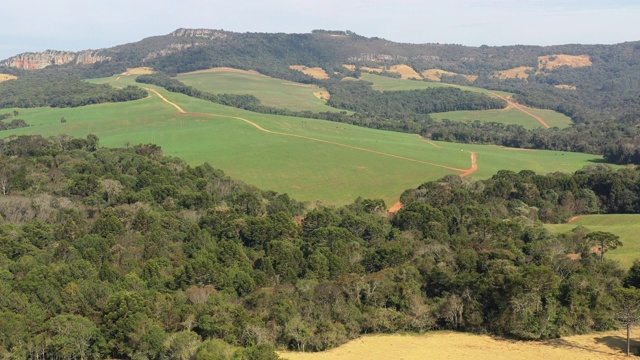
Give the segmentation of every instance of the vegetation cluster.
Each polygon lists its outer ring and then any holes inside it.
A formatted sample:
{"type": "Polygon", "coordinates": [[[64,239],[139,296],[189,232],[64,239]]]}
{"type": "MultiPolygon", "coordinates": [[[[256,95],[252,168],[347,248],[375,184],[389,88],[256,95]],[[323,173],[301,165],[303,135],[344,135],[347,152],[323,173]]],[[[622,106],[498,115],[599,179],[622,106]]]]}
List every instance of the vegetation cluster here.
{"type": "Polygon", "coordinates": [[[27,73],[15,80],[0,83],[0,92],[2,96],[0,100],[0,108],[28,108],[49,106],[54,107],[74,107],[109,102],[121,102],[141,99],[148,95],[146,91],[138,87],[130,86],[123,89],[116,89],[108,85],[96,85],[81,80],[75,76],[61,72],[43,72],[27,73]]]}
{"type": "Polygon", "coordinates": [[[0,295],[0,353],[18,358],[207,358],[275,359],[274,347],[318,352],[364,334],[449,329],[490,333],[523,339],[540,339],[613,328],[617,323],[619,308],[615,288],[640,286],[640,262],[627,273],[606,257],[606,251],[621,245],[610,233],[590,233],[581,228],[557,236],[543,229],[541,222],[558,222],[580,213],[640,213],[640,171],[632,168],[615,171],[597,164],[572,174],[537,175],[530,171],[500,172],[488,180],[471,182],[452,175],[405,192],[401,197],[406,206],[390,218],[382,200],[360,198],[344,208],[317,207],[312,210],[286,195],[257,189],[232,179],[207,164],[191,167],[179,159],[163,156],[160,146],[143,144],[117,149],[101,148],[95,135],[85,138],[22,136],[5,139],[0,145],[0,295]]]}

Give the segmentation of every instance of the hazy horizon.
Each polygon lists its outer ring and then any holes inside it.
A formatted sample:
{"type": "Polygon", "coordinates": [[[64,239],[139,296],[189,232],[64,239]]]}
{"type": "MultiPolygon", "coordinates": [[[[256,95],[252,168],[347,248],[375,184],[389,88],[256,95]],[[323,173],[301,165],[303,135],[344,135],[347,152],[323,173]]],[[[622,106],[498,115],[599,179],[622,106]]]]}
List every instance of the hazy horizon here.
{"type": "Polygon", "coordinates": [[[160,0],[113,0],[109,2],[72,0],[61,0],[54,3],[43,0],[27,0],[3,4],[4,22],[0,32],[0,60],[25,52],[36,52],[50,49],[73,51],[104,48],[137,41],[147,37],[167,34],[178,28],[200,28],[221,29],[238,32],[267,32],[308,33],[315,29],[350,30],[367,37],[378,37],[398,42],[459,44],[471,46],[488,45],[493,46],[512,45],[609,44],[640,40],[640,28],[634,24],[640,16],[640,3],[630,0],[614,0],[604,3],[593,0],[533,0],[525,2],[514,0],[451,0],[444,4],[438,1],[398,0],[394,2],[356,0],[348,2],[333,0],[318,2],[303,2],[291,0],[277,0],[269,2],[250,0],[242,2],[187,0],[178,5],[174,1],[160,0]]]}

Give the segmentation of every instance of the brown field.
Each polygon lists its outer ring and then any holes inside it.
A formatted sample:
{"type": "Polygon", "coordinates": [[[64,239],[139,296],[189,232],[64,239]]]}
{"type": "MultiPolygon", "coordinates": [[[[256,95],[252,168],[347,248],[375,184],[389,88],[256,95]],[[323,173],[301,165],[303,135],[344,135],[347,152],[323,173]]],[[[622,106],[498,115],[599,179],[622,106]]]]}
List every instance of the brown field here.
{"type": "Polygon", "coordinates": [[[561,85],[555,85],[554,87],[556,88],[570,90],[577,90],[577,87],[573,85],[559,84],[561,85]]]}
{"type": "Polygon", "coordinates": [[[317,67],[310,68],[302,65],[290,65],[289,68],[300,71],[307,75],[311,76],[317,79],[327,79],[330,77],[329,76],[324,69],[317,67]]]}
{"type": "Polygon", "coordinates": [[[217,68],[213,68],[195,71],[181,74],[181,75],[192,74],[208,73],[223,72],[230,72],[248,74],[256,75],[260,75],[264,76],[264,75],[254,70],[244,70],[227,67],[215,67],[217,68]]]}
{"type": "Polygon", "coordinates": [[[577,55],[579,56],[571,55],[558,54],[556,55],[542,56],[538,57],[538,72],[545,70],[552,70],[558,67],[563,66],[580,67],[589,66],[593,65],[590,59],[590,56],[586,55],[577,55]]]}
{"type": "Polygon", "coordinates": [[[502,80],[509,79],[527,79],[530,75],[526,72],[533,70],[533,67],[522,66],[511,69],[496,72],[491,76],[502,80]]]}
{"type": "MultiPolygon", "coordinates": [[[[623,351],[626,347],[626,333],[621,330],[615,331],[575,336],[537,342],[528,342],[508,340],[484,335],[440,331],[427,333],[423,335],[376,335],[366,336],[352,341],[337,348],[318,353],[279,352],[283,358],[293,360],[366,360],[401,359],[405,360],[442,359],[508,360],[513,359],[525,360],[604,359],[625,359],[623,351]]],[[[632,352],[640,346],[640,342],[632,340],[632,352]]]]}
{"type": "Polygon", "coordinates": [[[399,64],[401,65],[394,65],[389,68],[389,72],[396,73],[400,74],[402,79],[422,79],[421,75],[416,72],[413,68],[409,66],[404,64],[399,64]]]}
{"type": "Polygon", "coordinates": [[[470,81],[473,82],[479,77],[475,75],[468,75],[460,74],[453,72],[446,71],[441,69],[430,69],[422,72],[422,76],[426,79],[432,80],[433,81],[440,82],[443,75],[447,75],[454,76],[459,75],[464,77],[470,81]]]}
{"type": "Polygon", "coordinates": [[[385,70],[381,67],[378,68],[364,67],[359,68],[363,71],[373,73],[380,73],[384,71],[385,70]]]}
{"type": "Polygon", "coordinates": [[[352,71],[356,70],[356,66],[354,65],[347,64],[343,64],[343,67],[347,68],[347,69],[352,71]]]}
{"type": "Polygon", "coordinates": [[[330,93],[327,91],[317,91],[319,92],[314,92],[313,95],[318,98],[325,101],[330,99],[330,93]]]}
{"type": "Polygon", "coordinates": [[[146,75],[155,73],[155,72],[152,68],[148,67],[140,67],[136,68],[128,68],[126,72],[125,72],[120,75],[146,75]]]}
{"type": "Polygon", "coordinates": [[[17,79],[17,77],[13,75],[5,74],[0,74],[0,82],[4,82],[5,81],[17,79]]]}

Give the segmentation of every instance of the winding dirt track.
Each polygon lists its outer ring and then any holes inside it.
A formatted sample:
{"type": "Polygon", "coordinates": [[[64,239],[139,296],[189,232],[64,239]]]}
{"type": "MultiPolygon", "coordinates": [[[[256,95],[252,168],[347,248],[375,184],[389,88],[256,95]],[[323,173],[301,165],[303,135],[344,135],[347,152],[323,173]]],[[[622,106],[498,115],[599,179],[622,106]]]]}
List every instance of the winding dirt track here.
{"type": "MultiPolygon", "coordinates": [[[[472,166],[461,174],[458,176],[463,177],[469,176],[478,170],[477,159],[476,153],[474,152],[470,152],[471,158],[472,166]]],[[[391,214],[395,213],[401,209],[405,205],[401,202],[399,201],[395,204],[390,208],[389,207],[388,213],[391,214]]]]}
{"type": "Polygon", "coordinates": [[[527,111],[525,107],[517,103],[512,101],[510,98],[496,94],[497,93],[491,93],[495,96],[506,101],[508,105],[506,109],[513,108],[514,108],[535,119],[540,123],[547,129],[551,127],[546,123],[544,119],[527,111]]]}
{"type": "MultiPolygon", "coordinates": [[[[354,146],[306,136],[279,132],[266,129],[254,122],[244,118],[217,114],[199,113],[193,113],[187,112],[178,105],[167,99],[157,91],[147,87],[146,89],[156,94],[160,99],[174,107],[180,114],[187,116],[206,116],[235,119],[242,121],[251,125],[257,129],[266,133],[297,138],[320,142],[343,147],[366,152],[428,165],[447,169],[461,172],[460,177],[465,177],[470,175],[478,170],[476,153],[470,151],[471,159],[471,168],[467,169],[462,169],[425,161],[415,159],[402,156],[354,146]]],[[[402,208],[403,204],[399,202],[389,209],[390,213],[396,212],[402,208]]],[[[432,145],[441,148],[440,146],[427,140],[423,139],[432,145]]]]}

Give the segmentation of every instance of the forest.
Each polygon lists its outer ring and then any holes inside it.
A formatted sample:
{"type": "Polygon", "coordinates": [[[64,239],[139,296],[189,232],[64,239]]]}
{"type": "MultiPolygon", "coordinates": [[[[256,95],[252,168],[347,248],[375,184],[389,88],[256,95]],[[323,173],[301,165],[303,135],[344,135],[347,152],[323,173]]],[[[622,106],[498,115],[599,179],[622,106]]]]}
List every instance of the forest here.
{"type": "Polygon", "coordinates": [[[133,86],[129,86],[123,89],[116,89],[108,85],[100,85],[88,83],[73,75],[62,72],[45,71],[33,73],[28,73],[14,80],[0,83],[0,92],[2,96],[0,100],[0,108],[28,108],[49,106],[50,107],[75,107],[108,102],[121,102],[141,99],[147,96],[147,92],[143,89],[133,86]]]}
{"type": "Polygon", "coordinates": [[[576,229],[566,234],[551,234],[541,224],[557,223],[579,214],[640,213],[640,169],[615,170],[597,163],[572,174],[501,171],[489,179],[474,182],[452,175],[403,192],[401,199],[406,206],[395,214],[388,214],[383,200],[359,198],[346,207],[310,207],[283,194],[255,188],[230,178],[209,164],[189,166],[180,159],[164,156],[161,148],[149,143],[114,149],[103,148],[95,134],[85,138],[20,136],[3,139],[0,143],[0,354],[4,358],[58,359],[67,358],[163,359],[167,358],[220,359],[278,359],[275,349],[321,351],[368,333],[421,332],[444,329],[496,334],[510,338],[535,340],[616,328],[624,299],[616,295],[640,288],[640,261],[626,271],[607,258],[607,251],[623,245],[613,234],[576,229]],[[601,253],[590,250],[599,244],[601,253]]]}

